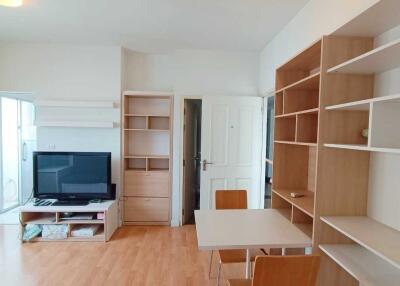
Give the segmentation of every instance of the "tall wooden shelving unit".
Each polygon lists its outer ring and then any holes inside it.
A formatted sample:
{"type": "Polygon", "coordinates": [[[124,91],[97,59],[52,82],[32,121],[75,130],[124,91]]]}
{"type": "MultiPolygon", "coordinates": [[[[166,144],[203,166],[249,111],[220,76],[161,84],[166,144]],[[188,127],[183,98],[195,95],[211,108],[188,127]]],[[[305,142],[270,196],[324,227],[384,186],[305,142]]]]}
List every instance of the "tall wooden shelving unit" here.
{"type": "MultiPolygon", "coordinates": [[[[313,252],[321,254],[322,260],[319,276],[319,286],[400,285],[400,230],[388,226],[390,221],[378,220],[370,215],[369,206],[374,197],[369,197],[369,190],[377,186],[371,184],[371,179],[377,170],[371,161],[376,152],[400,156],[400,94],[375,95],[376,74],[400,67],[400,40],[398,39],[378,47],[374,46],[375,37],[400,24],[400,1],[387,0],[379,2],[329,36],[323,38],[279,68],[276,75],[276,96],[275,103],[276,117],[272,207],[283,211],[292,222],[308,232],[313,242],[313,252]],[[292,190],[306,194],[303,198],[293,199],[288,195],[292,190]]],[[[390,208],[395,215],[398,206],[387,205],[382,208],[390,208]]]]}
{"type": "Polygon", "coordinates": [[[164,92],[128,91],[123,93],[123,128],[122,132],[123,152],[123,168],[124,172],[123,189],[123,218],[124,224],[150,225],[169,225],[171,212],[172,136],[172,94],[164,92]]]}
{"type": "Polygon", "coordinates": [[[316,174],[318,134],[318,118],[320,107],[319,94],[321,54],[321,41],[318,41],[282,66],[277,69],[276,76],[274,150],[272,208],[281,210],[284,215],[312,238],[313,234],[314,210],[314,201],[316,189],[316,174]],[[304,197],[296,198],[290,197],[291,192],[301,193],[304,197]]]}
{"type": "MultiPolygon", "coordinates": [[[[316,210],[319,218],[316,222],[315,229],[316,236],[314,249],[322,254],[322,261],[319,285],[400,285],[400,230],[389,227],[390,222],[381,217],[379,221],[370,213],[370,206],[377,197],[369,197],[371,189],[377,187],[373,182],[378,174],[374,160],[375,152],[386,153],[386,156],[398,156],[400,152],[400,131],[398,125],[400,121],[400,94],[376,94],[377,74],[400,67],[400,38],[383,45],[376,46],[375,37],[400,24],[400,2],[390,0],[379,2],[339,29],[332,36],[323,37],[321,89],[321,122],[320,136],[317,187],[316,210]],[[383,19],[378,24],[377,19],[383,19]]],[[[391,211],[394,215],[398,207],[388,204],[380,206],[379,212],[391,211]]],[[[380,179],[380,188],[385,188],[384,180],[394,180],[381,175],[391,171],[382,169],[379,173],[380,179]]],[[[373,191],[381,196],[379,188],[373,191]]]]}

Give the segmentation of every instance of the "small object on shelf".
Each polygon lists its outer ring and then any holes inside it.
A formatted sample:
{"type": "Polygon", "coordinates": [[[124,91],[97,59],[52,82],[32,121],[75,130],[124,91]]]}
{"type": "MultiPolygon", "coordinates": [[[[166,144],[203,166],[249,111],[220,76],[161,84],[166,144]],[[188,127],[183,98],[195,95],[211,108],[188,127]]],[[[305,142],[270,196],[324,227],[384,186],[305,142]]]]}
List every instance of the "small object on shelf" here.
{"type": "Polygon", "coordinates": [[[97,213],[97,219],[100,220],[104,220],[105,218],[105,213],[104,212],[101,212],[97,213]]]}
{"type": "Polygon", "coordinates": [[[63,212],[62,215],[63,217],[61,219],[72,217],[74,214],[73,212],[63,212]]]}
{"type": "Polygon", "coordinates": [[[67,239],[68,227],[66,224],[62,224],[60,225],[43,225],[42,228],[42,238],[58,240],[63,239],[67,239]]]}
{"type": "Polygon", "coordinates": [[[299,193],[295,192],[291,192],[290,195],[292,198],[297,198],[304,197],[304,194],[299,193]]]}
{"type": "Polygon", "coordinates": [[[23,237],[23,241],[30,241],[34,238],[38,236],[42,231],[42,229],[40,225],[33,224],[31,225],[27,225],[24,229],[23,237]]]}
{"type": "Polygon", "coordinates": [[[369,130],[370,129],[366,128],[364,129],[363,129],[361,133],[362,137],[366,138],[367,139],[368,138],[369,130]]]}
{"type": "Polygon", "coordinates": [[[94,237],[97,232],[100,226],[98,225],[80,225],[80,226],[73,227],[75,228],[71,231],[71,236],[74,237],[94,237]]]}
{"type": "Polygon", "coordinates": [[[68,213],[64,213],[60,220],[64,221],[73,220],[91,220],[93,219],[95,215],[91,213],[71,213],[73,214],[68,213]],[[68,214],[70,215],[65,215],[68,214]]]}

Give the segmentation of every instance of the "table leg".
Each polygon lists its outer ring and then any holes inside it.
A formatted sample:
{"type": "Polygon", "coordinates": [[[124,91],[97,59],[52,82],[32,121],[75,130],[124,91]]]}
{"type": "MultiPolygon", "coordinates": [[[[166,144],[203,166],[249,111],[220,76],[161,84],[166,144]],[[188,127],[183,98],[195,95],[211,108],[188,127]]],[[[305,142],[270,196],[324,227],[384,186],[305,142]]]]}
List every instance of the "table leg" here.
{"type": "Polygon", "coordinates": [[[282,248],[282,255],[285,256],[286,254],[286,248],[282,248]]]}
{"type": "Polygon", "coordinates": [[[245,277],[246,279],[250,279],[251,274],[250,271],[251,273],[251,268],[250,253],[250,249],[246,249],[246,270],[245,277]]]}

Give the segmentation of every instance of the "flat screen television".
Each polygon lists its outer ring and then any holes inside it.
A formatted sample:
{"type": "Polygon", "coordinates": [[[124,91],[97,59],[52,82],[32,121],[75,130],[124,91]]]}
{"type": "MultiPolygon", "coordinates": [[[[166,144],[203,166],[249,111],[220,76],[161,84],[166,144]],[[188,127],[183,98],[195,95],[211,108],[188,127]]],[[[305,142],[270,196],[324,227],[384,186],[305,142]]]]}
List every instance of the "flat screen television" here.
{"type": "Polygon", "coordinates": [[[111,153],[107,152],[34,152],[33,157],[34,197],[40,199],[56,199],[64,201],[71,200],[112,199],[111,176],[111,153]]]}

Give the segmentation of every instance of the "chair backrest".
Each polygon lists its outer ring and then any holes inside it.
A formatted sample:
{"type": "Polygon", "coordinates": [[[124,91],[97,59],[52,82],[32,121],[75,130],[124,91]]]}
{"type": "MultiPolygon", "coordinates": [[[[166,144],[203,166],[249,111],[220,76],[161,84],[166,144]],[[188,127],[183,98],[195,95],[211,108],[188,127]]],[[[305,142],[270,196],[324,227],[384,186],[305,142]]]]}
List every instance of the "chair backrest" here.
{"type": "Polygon", "coordinates": [[[216,209],[247,209],[247,191],[245,190],[217,190],[215,193],[215,199],[216,209]]]}
{"type": "Polygon", "coordinates": [[[302,255],[298,256],[257,256],[255,264],[254,277],[252,282],[252,286],[262,286],[266,285],[271,286],[315,286],[317,278],[320,262],[320,257],[316,255],[302,255]]]}

